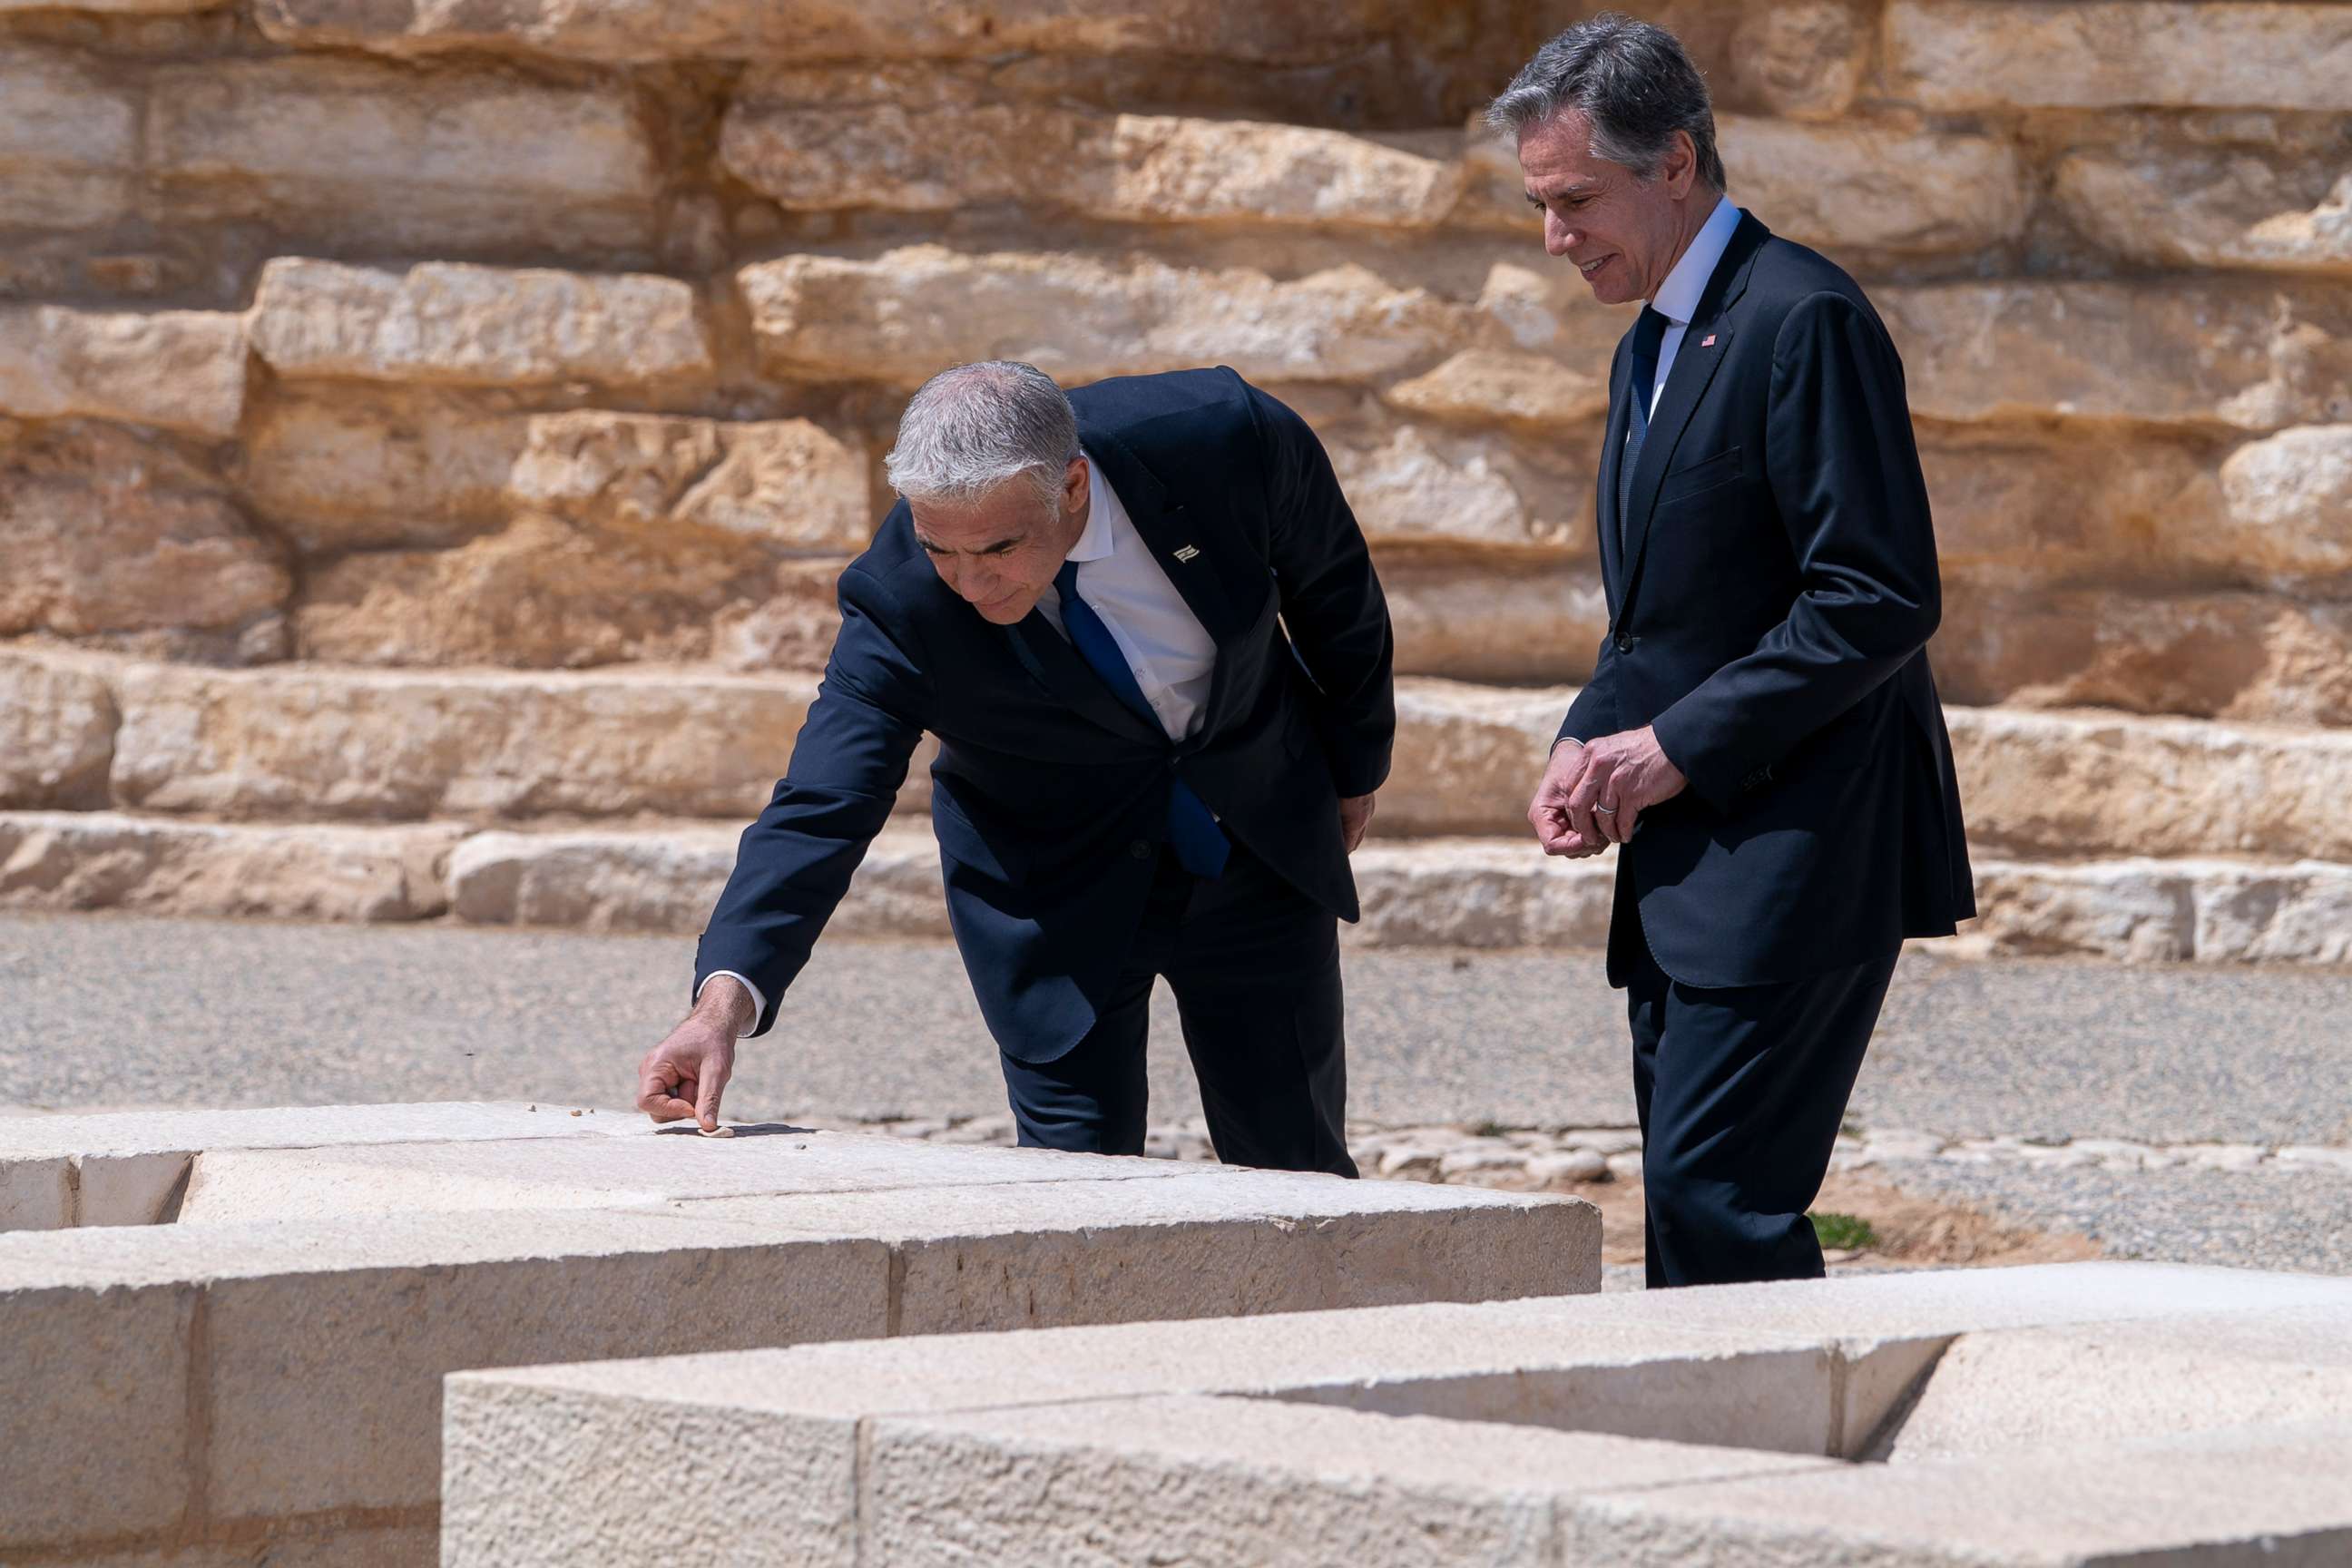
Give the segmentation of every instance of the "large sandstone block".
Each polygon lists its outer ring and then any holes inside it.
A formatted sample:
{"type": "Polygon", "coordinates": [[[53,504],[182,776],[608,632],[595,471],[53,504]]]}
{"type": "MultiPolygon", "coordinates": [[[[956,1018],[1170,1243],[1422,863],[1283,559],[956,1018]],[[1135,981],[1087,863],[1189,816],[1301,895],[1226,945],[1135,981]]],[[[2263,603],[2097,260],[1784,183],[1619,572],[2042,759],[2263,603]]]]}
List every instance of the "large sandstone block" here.
{"type": "Polygon", "coordinates": [[[307,573],[292,619],[296,649],[303,658],[362,665],[576,668],[625,661],[653,663],[710,660],[740,671],[821,668],[837,626],[835,586],[843,558],[786,559],[741,538],[580,525],[541,513],[526,513],[505,530],[444,550],[361,552],[322,563],[307,573]]]}
{"type": "Polygon", "coordinates": [[[374,828],[307,825],[257,829],[131,817],[103,811],[0,812],[0,907],[53,910],[129,909],[155,913],[366,921],[420,920],[441,914],[449,907],[442,866],[460,836],[449,827],[374,828]]]}
{"type": "Polygon", "coordinates": [[[1580,370],[1551,356],[1513,349],[1475,349],[1460,353],[1423,374],[1389,386],[1382,395],[1391,405],[1411,412],[1440,416],[1518,422],[1550,433],[1561,426],[1589,422],[1607,414],[1606,363],[1580,370]]]}
{"type": "Polygon", "coordinates": [[[756,79],[728,112],[720,144],[721,162],[738,177],[788,208],[944,211],[989,201],[1015,201],[1136,222],[1340,225],[1426,229],[1443,219],[1458,197],[1463,180],[1451,137],[1442,134],[1402,143],[1310,126],[1100,111],[1048,103],[993,101],[987,78],[948,77],[910,67],[877,70],[772,72],[756,79]],[[936,133],[940,112],[953,112],[964,133],[947,139],[936,133]]]}
{"type": "Polygon", "coordinates": [[[256,533],[214,477],[182,458],[169,445],[106,427],[70,422],[44,427],[15,443],[0,441],[0,553],[9,564],[0,582],[0,636],[44,631],[69,637],[166,628],[235,629],[281,607],[293,584],[278,547],[256,533]]]}
{"type": "Polygon", "coordinates": [[[2334,725],[2352,723],[2352,612],[2340,604],[2246,592],[2140,593],[2120,588],[2019,588],[1947,578],[1944,624],[1929,647],[1941,690],[1948,700],[1978,705],[2090,706],[2262,722],[2334,725]]]}
{"type": "Polygon", "coordinates": [[[2004,282],[1883,289],[1875,297],[1906,363],[1911,409],[1916,415],[1958,421],[2055,415],[2194,425],[2217,423],[2253,431],[2346,419],[2352,400],[2352,310],[2337,289],[2200,283],[2004,282]]]}
{"type": "Polygon", "coordinates": [[[566,518],[629,525],[666,524],[735,536],[774,550],[856,552],[866,544],[874,522],[867,456],[860,444],[803,419],[739,423],[584,411],[530,416],[521,452],[508,479],[508,492],[518,504],[546,509],[566,518]]]}
{"type": "Polygon", "coordinates": [[[2037,107],[2099,109],[2139,105],[2187,108],[2352,109],[2352,16],[2340,5],[2323,3],[2217,3],[2211,0],[1895,0],[1885,19],[1888,68],[1899,93],[1933,109],[2037,107]]]}
{"type": "Polygon", "coordinates": [[[74,228],[107,225],[128,214],[135,205],[139,106],[137,100],[68,56],[27,49],[0,48],[0,179],[8,190],[7,226],[74,228]]]}
{"type": "Polygon", "coordinates": [[[1460,435],[1430,426],[1371,424],[1325,432],[1324,440],[1336,477],[1364,534],[1376,545],[1411,542],[1585,551],[1591,538],[1590,475],[1540,470],[1510,440],[1486,435],[1460,435]]]}
{"type": "Polygon", "coordinates": [[[1403,371],[1450,350],[1471,326],[1468,312],[1422,289],[1395,288],[1365,268],[1350,264],[1286,281],[1250,268],[1188,269],[1140,258],[1118,264],[1086,255],[1026,252],[972,254],[921,244],[867,258],[798,254],[738,272],[763,363],[776,374],[812,377],[845,375],[914,384],[947,363],[996,357],[1027,359],[1066,382],[1223,363],[1254,380],[1360,380],[1403,371]]]}
{"type": "Polygon", "coordinates": [[[105,804],[117,712],[101,671],[51,660],[23,659],[0,654],[0,805],[17,809],[46,806],[85,808],[105,804]]]}
{"type": "Polygon", "coordinates": [[[289,58],[166,68],[152,78],[145,134],[147,159],[166,211],[187,222],[268,219],[289,231],[347,244],[354,237],[428,254],[435,246],[642,247],[653,235],[662,177],[644,124],[625,93],[551,86],[499,72],[471,69],[423,73],[357,60],[289,58]]]}
{"type": "Polygon", "coordinates": [[[2227,503],[2227,524],[2220,545],[2233,559],[2260,570],[2285,574],[2333,574],[2352,569],[2352,423],[2291,429],[2237,449],[2221,467],[2219,482],[2227,503]]]}
{"type": "Polygon", "coordinates": [[[2120,149],[2071,153],[2056,164],[2053,192],[2058,207],[2076,227],[2112,252],[2146,265],[2172,268],[2251,268],[2286,271],[2352,272],[2352,180],[2329,161],[2301,152],[2243,147],[2120,149]]]}
{"type": "Polygon", "coordinates": [[[154,811],[203,811],[230,816],[414,818],[640,811],[748,820],[766,799],[815,689],[811,677],[705,677],[689,682],[657,670],[611,676],[276,671],[236,673],[135,665],[120,672],[115,688],[123,720],[116,739],[113,785],[118,801],[154,811]]]}
{"type": "Polygon", "coordinates": [[[195,1292],[185,1284],[132,1279],[100,1281],[40,1279],[14,1265],[14,1249],[47,1237],[10,1236],[11,1263],[0,1266],[10,1371],[7,1399],[0,1404],[0,1447],[9,1458],[0,1468],[0,1549],[42,1560],[38,1548],[93,1534],[121,1536],[170,1530],[182,1522],[192,1491],[189,1462],[201,1451],[187,1395],[195,1292]]]}
{"type": "Polygon", "coordinates": [[[580,380],[619,387],[709,374],[714,364],[691,285],[672,279],[635,274],[596,275],[440,263],[421,263],[404,273],[307,258],[279,258],[264,268],[250,321],[255,350],[280,377],[491,385],[529,385],[580,380]]]}
{"type": "Polygon", "coordinates": [[[1877,23],[1876,8],[1853,0],[1786,0],[1768,6],[1743,6],[1729,43],[1732,84],[1738,94],[1775,114],[1799,119],[1835,117],[1847,112],[1869,71],[1877,23]]]}
{"type": "Polygon", "coordinates": [[[244,403],[247,376],[245,321],[231,313],[177,310],[145,313],[90,311],[53,305],[0,307],[0,413],[43,420],[89,416],[218,437],[236,433],[244,403]]]}
{"type": "Polygon", "coordinates": [[[518,49],[614,62],[648,63],[685,58],[866,60],[911,56],[989,58],[1011,53],[1163,54],[1268,63],[1326,61],[1356,52],[1365,37],[1419,23],[1437,37],[1454,40],[1461,27],[1445,25],[1452,7],[1404,0],[1347,0],[1306,11],[1276,11],[1234,0],[1082,0],[1044,7],[1008,8],[971,0],[831,0],[784,6],[748,6],[727,0],[656,4],[647,0],[602,0],[584,5],[534,0],[501,0],[457,11],[405,0],[264,0],[257,16],[264,33],[281,41],[310,47],[359,47],[396,54],[468,48],[518,49]]]}
{"type": "Polygon", "coordinates": [[[1597,574],[1589,564],[1514,563],[1507,568],[1486,562],[1383,558],[1378,564],[1396,639],[1396,667],[1400,674],[1444,677],[1465,680],[1548,684],[1589,678],[1607,624],[1605,595],[1597,574]]]}

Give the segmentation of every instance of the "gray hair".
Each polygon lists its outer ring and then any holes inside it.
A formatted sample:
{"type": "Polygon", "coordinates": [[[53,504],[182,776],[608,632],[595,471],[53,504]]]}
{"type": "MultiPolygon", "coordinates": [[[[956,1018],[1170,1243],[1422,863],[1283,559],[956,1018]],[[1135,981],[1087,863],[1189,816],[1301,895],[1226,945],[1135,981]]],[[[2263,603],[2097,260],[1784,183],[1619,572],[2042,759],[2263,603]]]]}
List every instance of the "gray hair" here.
{"type": "Polygon", "coordinates": [[[1689,133],[1696,152],[1698,175],[1717,192],[1727,191],[1706,84],[1679,40],[1665,29],[1614,13],[1602,13],[1570,27],[1544,44],[1485,112],[1486,122],[1495,133],[1511,139],[1570,109],[1582,113],[1591,126],[1592,155],[1626,167],[1645,183],[1654,178],[1677,131],[1689,133]]]}
{"type": "Polygon", "coordinates": [[[968,501],[1012,479],[1028,481],[1048,507],[1057,501],[1069,461],[1081,455],[1075,415],[1067,397],[1050,376],[1028,363],[996,361],[959,365],[934,375],[914,395],[902,416],[895,444],[884,460],[887,479],[907,499],[968,501]]]}

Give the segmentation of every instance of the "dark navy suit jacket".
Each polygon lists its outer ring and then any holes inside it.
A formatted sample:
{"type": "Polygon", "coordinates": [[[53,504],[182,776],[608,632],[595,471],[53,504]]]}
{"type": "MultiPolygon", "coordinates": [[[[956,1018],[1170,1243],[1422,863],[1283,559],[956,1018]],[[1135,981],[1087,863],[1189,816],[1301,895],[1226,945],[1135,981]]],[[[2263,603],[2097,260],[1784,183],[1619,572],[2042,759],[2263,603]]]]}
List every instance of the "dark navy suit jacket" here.
{"type": "Polygon", "coordinates": [[[1211,689],[1196,733],[1180,743],[1123,704],[1040,612],[1010,628],[990,623],[945,586],[916,542],[903,500],[839,582],[842,624],[820,690],[771,803],[742,837],[734,869],[698,946],[696,984],[720,969],[748,975],[767,998],[763,1032],[891,806],[922,733],[940,737],[930,795],[951,925],[988,1026],[1002,1048],[1021,1061],[1053,1060],[1089,1030],[1137,931],[1163,842],[1171,780],[1180,776],[1219,815],[1226,833],[1324,908],[1352,921],[1360,911],[1339,823],[1338,797],[1372,793],[1387,777],[1393,735],[1392,643],[1387,610],[1364,541],[1318,439],[1297,415],[1226,368],[1110,380],[1071,392],[1082,441],[1217,650],[1211,689]]]}
{"type": "Polygon", "coordinates": [[[1685,794],[1646,812],[1620,860],[1609,964],[1611,983],[1623,985],[1642,943],[1673,980],[1708,988],[1794,982],[1893,952],[1906,937],[1946,935],[1976,911],[1948,737],[1924,647],[1939,622],[1940,587],[1933,530],[1897,354],[1880,320],[1855,283],[1832,262],[1743,216],[1684,337],[1635,466],[1625,518],[1616,501],[1628,411],[1630,331],[1612,364],[1611,416],[1597,486],[1603,572],[1611,619],[1591,680],[1573,703],[1559,733],[1585,740],[1647,725],[1690,784],[1685,794]]]}

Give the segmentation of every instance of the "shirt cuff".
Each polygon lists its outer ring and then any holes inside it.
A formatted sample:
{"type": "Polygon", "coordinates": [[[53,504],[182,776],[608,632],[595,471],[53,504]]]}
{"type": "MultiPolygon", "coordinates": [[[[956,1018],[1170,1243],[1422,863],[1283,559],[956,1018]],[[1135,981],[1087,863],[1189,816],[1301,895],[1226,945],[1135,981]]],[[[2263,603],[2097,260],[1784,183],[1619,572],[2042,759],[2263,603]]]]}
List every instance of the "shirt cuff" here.
{"type": "Polygon", "coordinates": [[[738,972],[724,970],[719,970],[705,977],[696,991],[695,1000],[698,1004],[703,990],[707,988],[711,980],[723,976],[735,980],[746,989],[754,1005],[754,1016],[751,1025],[738,1038],[751,1037],[761,1032],[761,1022],[766,1016],[767,1009],[764,996],[761,989],[747,977],[738,972]]]}

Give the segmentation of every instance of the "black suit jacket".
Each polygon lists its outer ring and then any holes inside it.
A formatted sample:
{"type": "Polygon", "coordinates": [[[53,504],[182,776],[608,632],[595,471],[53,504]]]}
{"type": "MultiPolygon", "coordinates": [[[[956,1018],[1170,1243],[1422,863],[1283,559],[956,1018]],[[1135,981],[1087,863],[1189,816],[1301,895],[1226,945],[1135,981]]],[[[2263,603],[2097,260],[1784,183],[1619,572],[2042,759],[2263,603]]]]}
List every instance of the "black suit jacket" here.
{"type": "Polygon", "coordinates": [[[1690,780],[1686,793],[1645,813],[1633,841],[1622,847],[1611,941],[1611,982],[1624,984],[1640,941],[1669,977],[1691,985],[1723,987],[1796,981],[1894,952],[1905,937],[1946,935],[1976,911],[1948,739],[1924,647],[1941,614],[1937,551],[1897,353],[1860,288],[1834,264],[1744,216],[1688,326],[1639,456],[1623,519],[1616,503],[1628,409],[1630,331],[1615,359],[1597,510],[1611,623],[1591,681],[1573,703],[1559,733],[1584,740],[1652,724],[1664,752],[1690,780]]]}
{"type": "Polygon", "coordinates": [[[1071,392],[1082,441],[1217,649],[1211,689],[1196,734],[1179,744],[1124,705],[1040,612],[1010,628],[990,623],[946,587],[916,542],[903,500],[840,580],[841,627],[816,700],[771,803],[742,837],[736,866],[698,946],[696,984],[718,969],[749,975],[768,999],[763,1032],[890,808],[922,732],[940,737],[930,809],[942,856],[949,916],[983,1014],[1001,1048],[1023,1061],[1052,1060],[1091,1027],[1136,932],[1164,837],[1171,780],[1180,776],[1218,814],[1227,833],[1322,906],[1350,921],[1360,910],[1338,820],[1338,797],[1372,793],[1387,776],[1394,727],[1391,623],[1365,543],[1318,439],[1297,415],[1226,368],[1108,380],[1071,392]]]}

